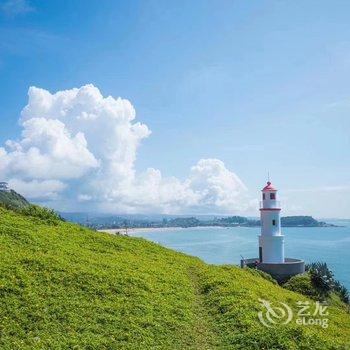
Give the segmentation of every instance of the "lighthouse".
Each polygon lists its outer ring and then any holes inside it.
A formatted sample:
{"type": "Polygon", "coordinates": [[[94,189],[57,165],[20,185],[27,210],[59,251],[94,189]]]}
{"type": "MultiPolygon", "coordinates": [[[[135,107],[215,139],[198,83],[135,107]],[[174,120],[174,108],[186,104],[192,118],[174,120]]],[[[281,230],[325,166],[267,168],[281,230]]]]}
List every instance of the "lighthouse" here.
{"type": "Polygon", "coordinates": [[[305,272],[305,264],[302,259],[285,257],[284,250],[284,236],[281,230],[281,217],[280,219],[281,206],[277,196],[277,190],[269,180],[265,187],[261,190],[262,196],[260,204],[261,232],[259,236],[259,258],[243,258],[241,261],[241,267],[254,268],[265,272],[269,274],[280,283],[284,283],[291,277],[305,272]]]}
{"type": "Polygon", "coordinates": [[[263,263],[285,263],[284,252],[284,237],[281,231],[281,223],[280,216],[281,208],[280,203],[277,199],[277,189],[268,181],[266,186],[262,190],[262,200],[260,204],[261,233],[259,237],[259,261],[263,263]]]}

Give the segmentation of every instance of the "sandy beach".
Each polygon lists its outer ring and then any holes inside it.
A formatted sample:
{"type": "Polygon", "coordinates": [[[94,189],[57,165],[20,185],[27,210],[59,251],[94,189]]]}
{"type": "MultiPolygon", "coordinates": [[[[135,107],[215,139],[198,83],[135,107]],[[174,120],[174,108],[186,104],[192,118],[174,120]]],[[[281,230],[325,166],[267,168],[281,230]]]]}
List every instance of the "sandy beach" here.
{"type": "MultiPolygon", "coordinates": [[[[144,233],[147,232],[161,232],[174,231],[178,231],[202,229],[211,229],[214,227],[212,226],[197,226],[195,227],[190,227],[186,228],[178,227],[169,227],[147,228],[132,228],[124,229],[126,228],[110,229],[106,229],[98,230],[99,232],[103,232],[111,234],[116,234],[127,235],[125,234],[132,236],[142,232],[144,233]]],[[[225,227],[214,226],[216,227],[214,228],[220,228],[224,229],[225,227]]]]}

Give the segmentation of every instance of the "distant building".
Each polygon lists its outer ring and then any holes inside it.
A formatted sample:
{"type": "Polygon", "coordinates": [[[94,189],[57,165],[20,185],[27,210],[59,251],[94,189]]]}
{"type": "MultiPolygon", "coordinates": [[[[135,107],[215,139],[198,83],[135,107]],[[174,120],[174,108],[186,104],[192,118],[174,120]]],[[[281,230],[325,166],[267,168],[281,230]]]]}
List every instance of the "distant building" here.
{"type": "Polygon", "coordinates": [[[0,191],[10,192],[10,190],[9,186],[7,182],[0,182],[0,191]]]}
{"type": "Polygon", "coordinates": [[[286,258],[284,254],[284,237],[281,231],[281,225],[280,214],[281,208],[280,203],[277,199],[277,191],[271,183],[267,181],[267,185],[262,190],[262,198],[260,211],[261,225],[261,234],[259,237],[259,258],[243,259],[241,261],[241,267],[245,266],[254,267],[268,273],[279,282],[282,282],[295,275],[304,273],[305,269],[305,265],[303,260],[292,258],[286,258]]]}

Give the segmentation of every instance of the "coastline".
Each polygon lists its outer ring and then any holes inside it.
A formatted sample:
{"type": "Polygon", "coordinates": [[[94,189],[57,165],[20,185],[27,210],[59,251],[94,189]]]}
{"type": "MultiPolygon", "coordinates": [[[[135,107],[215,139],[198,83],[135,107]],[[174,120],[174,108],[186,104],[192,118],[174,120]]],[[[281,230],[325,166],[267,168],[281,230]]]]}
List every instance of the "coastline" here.
{"type": "Polygon", "coordinates": [[[218,228],[225,229],[228,227],[220,226],[201,226],[183,227],[179,227],[173,226],[175,227],[161,227],[151,228],[153,227],[145,228],[132,228],[124,229],[126,228],[108,229],[102,229],[97,231],[112,234],[128,235],[130,236],[137,235],[137,233],[161,232],[172,231],[196,230],[197,229],[212,229],[213,227],[218,228]]]}
{"type": "MultiPolygon", "coordinates": [[[[238,227],[243,228],[256,228],[261,226],[241,226],[198,226],[182,227],[178,226],[168,227],[156,227],[134,228],[130,228],[102,229],[96,231],[101,232],[112,234],[116,234],[134,236],[140,233],[161,232],[174,231],[178,231],[204,229],[210,229],[214,228],[219,229],[226,229],[238,227]]],[[[344,226],[338,226],[334,225],[324,226],[303,226],[300,225],[296,226],[282,226],[282,228],[319,228],[346,227],[344,226]]]]}

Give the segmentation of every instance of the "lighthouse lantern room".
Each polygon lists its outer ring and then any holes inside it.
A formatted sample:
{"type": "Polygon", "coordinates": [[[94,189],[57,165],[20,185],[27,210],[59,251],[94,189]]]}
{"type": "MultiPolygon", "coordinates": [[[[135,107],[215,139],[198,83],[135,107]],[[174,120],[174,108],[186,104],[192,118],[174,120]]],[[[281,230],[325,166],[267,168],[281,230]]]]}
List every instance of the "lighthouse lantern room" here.
{"type": "Polygon", "coordinates": [[[281,232],[280,207],[280,203],[277,199],[277,191],[271,183],[267,181],[267,185],[262,190],[262,200],[260,206],[261,230],[261,234],[259,237],[259,261],[265,263],[284,263],[284,237],[281,232]]]}

